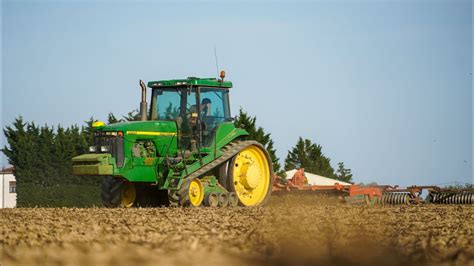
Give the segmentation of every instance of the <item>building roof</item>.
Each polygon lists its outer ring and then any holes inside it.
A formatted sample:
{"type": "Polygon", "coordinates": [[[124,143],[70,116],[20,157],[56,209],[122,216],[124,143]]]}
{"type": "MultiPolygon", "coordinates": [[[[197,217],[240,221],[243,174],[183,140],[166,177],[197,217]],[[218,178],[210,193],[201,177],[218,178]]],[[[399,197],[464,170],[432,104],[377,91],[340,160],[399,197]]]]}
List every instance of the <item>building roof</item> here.
{"type": "Polygon", "coordinates": [[[4,168],[3,167],[0,171],[1,174],[13,174],[14,168],[13,166],[9,166],[11,167],[4,168]]]}
{"type": "MultiPolygon", "coordinates": [[[[337,183],[341,185],[353,185],[350,183],[344,182],[339,180],[333,179],[318,175],[310,173],[305,171],[305,177],[307,178],[309,186],[310,185],[333,185],[337,183]]],[[[296,173],[297,169],[293,169],[293,170],[286,171],[287,179],[291,179],[294,175],[296,173]]]]}

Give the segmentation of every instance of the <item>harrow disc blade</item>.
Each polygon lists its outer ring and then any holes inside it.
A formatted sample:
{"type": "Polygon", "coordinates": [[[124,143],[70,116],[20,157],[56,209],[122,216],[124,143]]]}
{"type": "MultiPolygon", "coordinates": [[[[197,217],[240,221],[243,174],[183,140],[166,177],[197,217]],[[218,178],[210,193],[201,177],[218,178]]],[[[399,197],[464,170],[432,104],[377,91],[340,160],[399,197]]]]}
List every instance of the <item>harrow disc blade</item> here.
{"type": "Polygon", "coordinates": [[[402,192],[403,193],[397,192],[384,192],[382,195],[382,200],[381,200],[383,205],[405,205],[410,204],[410,193],[406,193],[402,192]]]}
{"type": "Polygon", "coordinates": [[[473,204],[474,202],[474,193],[469,191],[464,191],[460,192],[430,192],[430,193],[427,199],[430,203],[439,204],[473,204]]]}

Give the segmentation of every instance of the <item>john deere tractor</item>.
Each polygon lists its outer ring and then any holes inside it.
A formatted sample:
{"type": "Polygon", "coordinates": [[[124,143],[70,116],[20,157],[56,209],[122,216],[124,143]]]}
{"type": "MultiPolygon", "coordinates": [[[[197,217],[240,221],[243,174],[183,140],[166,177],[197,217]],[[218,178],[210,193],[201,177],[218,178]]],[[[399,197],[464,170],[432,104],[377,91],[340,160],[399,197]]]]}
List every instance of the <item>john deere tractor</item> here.
{"type": "Polygon", "coordinates": [[[235,127],[231,117],[229,99],[229,92],[232,87],[231,81],[224,81],[225,74],[222,70],[219,79],[189,77],[185,79],[150,81],[146,86],[144,82],[140,81],[142,91],[140,107],[140,120],[106,125],[102,122],[94,122],[94,145],[89,148],[89,153],[72,158],[74,175],[104,176],[101,188],[101,197],[105,207],[157,206],[163,205],[180,206],[260,206],[267,201],[271,193],[273,178],[272,164],[266,149],[258,142],[247,139],[248,133],[243,129],[235,127]],[[146,100],[147,86],[152,90],[149,109],[146,100]]]}

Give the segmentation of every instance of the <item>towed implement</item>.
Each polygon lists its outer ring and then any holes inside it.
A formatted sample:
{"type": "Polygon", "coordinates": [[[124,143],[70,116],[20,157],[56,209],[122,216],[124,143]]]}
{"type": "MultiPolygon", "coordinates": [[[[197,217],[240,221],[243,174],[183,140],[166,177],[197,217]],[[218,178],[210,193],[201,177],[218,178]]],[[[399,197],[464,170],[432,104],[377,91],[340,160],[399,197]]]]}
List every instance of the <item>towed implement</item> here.
{"type": "Polygon", "coordinates": [[[258,142],[247,139],[249,134],[243,129],[235,127],[230,114],[229,92],[233,84],[229,81],[224,81],[225,73],[221,71],[220,79],[190,77],[186,79],[151,81],[146,86],[144,82],[140,81],[142,92],[140,107],[140,121],[136,121],[106,125],[102,122],[94,123],[94,145],[90,147],[88,153],[73,158],[73,174],[83,176],[104,176],[101,191],[102,203],[107,207],[156,206],[164,205],[179,206],[259,206],[265,204],[272,192],[273,172],[270,158],[265,148],[258,142]],[[151,99],[149,109],[146,100],[147,87],[151,89],[151,99]]]}
{"type": "Polygon", "coordinates": [[[414,185],[404,188],[398,188],[398,186],[377,186],[382,192],[382,196],[379,200],[380,204],[390,205],[397,204],[420,204],[424,203],[441,204],[474,204],[474,189],[453,189],[441,188],[437,186],[418,186],[414,185]],[[423,191],[427,191],[428,194],[424,200],[422,196],[423,191]]]}
{"type": "Polygon", "coordinates": [[[385,185],[377,186],[343,185],[336,182],[334,185],[309,185],[304,174],[304,169],[298,169],[292,178],[287,180],[274,174],[273,193],[277,195],[294,194],[304,192],[308,194],[314,193],[330,195],[336,195],[348,203],[360,203],[370,205],[404,205],[429,203],[436,204],[474,204],[474,189],[452,189],[442,188],[435,186],[412,186],[404,188],[400,188],[396,186],[385,185]],[[429,193],[424,200],[422,196],[424,190],[429,193]]]}

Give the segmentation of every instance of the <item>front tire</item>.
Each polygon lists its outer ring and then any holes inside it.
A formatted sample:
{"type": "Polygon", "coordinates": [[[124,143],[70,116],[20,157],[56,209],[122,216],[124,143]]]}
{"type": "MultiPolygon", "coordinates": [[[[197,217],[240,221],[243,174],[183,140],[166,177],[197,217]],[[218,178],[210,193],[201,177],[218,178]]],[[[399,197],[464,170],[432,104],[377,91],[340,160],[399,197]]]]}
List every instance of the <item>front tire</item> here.
{"type": "Polygon", "coordinates": [[[108,176],[103,179],[101,189],[101,197],[103,205],[108,208],[114,208],[123,207],[128,208],[132,207],[135,201],[136,197],[136,192],[135,187],[133,183],[109,176],[108,176]]]}

